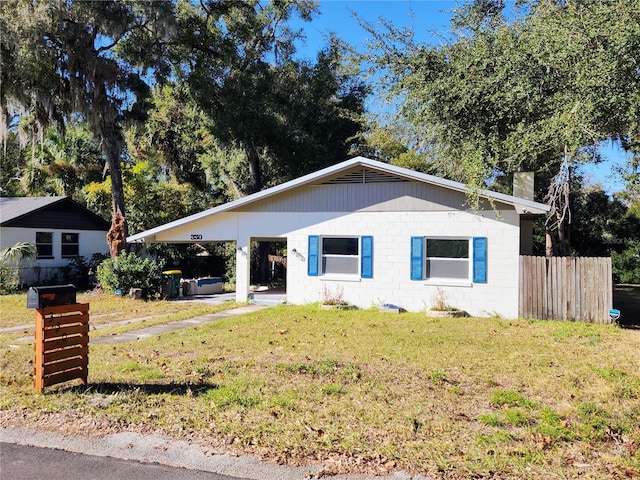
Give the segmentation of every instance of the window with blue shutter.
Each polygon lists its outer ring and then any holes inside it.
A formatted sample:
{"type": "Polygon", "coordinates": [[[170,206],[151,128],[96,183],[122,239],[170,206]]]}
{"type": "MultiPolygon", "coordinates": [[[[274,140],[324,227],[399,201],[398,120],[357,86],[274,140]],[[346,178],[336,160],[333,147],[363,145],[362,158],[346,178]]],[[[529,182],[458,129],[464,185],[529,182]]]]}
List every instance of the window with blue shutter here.
{"type": "Polygon", "coordinates": [[[311,276],[318,276],[319,256],[319,237],[314,235],[308,237],[308,275],[311,276]]]}
{"type": "Polygon", "coordinates": [[[487,237],[473,237],[473,283],[487,283],[487,237]]]}
{"type": "Polygon", "coordinates": [[[411,238],[411,245],[410,268],[410,276],[411,280],[422,280],[424,270],[423,266],[424,262],[423,255],[424,257],[424,238],[415,236],[411,238]]]}
{"type": "Polygon", "coordinates": [[[361,236],[361,278],[373,278],[373,236],[361,236]]]}

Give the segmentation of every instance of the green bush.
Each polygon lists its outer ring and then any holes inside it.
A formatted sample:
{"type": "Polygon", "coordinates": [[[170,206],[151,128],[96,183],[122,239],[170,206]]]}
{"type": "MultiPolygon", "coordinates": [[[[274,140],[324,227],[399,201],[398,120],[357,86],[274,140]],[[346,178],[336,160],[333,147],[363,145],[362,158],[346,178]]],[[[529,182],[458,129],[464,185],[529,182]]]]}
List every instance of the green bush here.
{"type": "Polygon", "coordinates": [[[640,284],[640,241],[636,240],[631,240],[626,249],[620,253],[612,252],[612,261],[613,275],[617,283],[640,284]]]}
{"type": "Polygon", "coordinates": [[[67,265],[61,268],[60,275],[60,282],[73,284],[79,290],[88,290],[96,287],[98,282],[96,272],[98,265],[110,256],[95,252],[89,260],[81,256],[75,257],[69,260],[67,265]]]}
{"type": "Polygon", "coordinates": [[[14,268],[8,268],[0,265],[0,295],[5,295],[14,294],[19,292],[16,269],[14,268]]]}
{"type": "Polygon", "coordinates": [[[139,257],[134,253],[129,253],[123,252],[116,258],[111,258],[104,261],[97,266],[97,278],[102,288],[112,291],[120,290],[125,294],[132,288],[141,288],[143,298],[150,298],[162,292],[163,278],[162,274],[163,264],[147,258],[143,259],[139,257]]]}

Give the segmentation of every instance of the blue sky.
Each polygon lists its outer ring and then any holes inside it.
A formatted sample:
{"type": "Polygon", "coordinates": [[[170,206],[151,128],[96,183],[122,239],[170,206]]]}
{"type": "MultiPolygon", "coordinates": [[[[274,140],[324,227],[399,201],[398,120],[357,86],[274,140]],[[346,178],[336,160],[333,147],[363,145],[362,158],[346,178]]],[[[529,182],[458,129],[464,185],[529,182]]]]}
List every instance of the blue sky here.
{"type": "Polygon", "coordinates": [[[355,47],[361,49],[369,36],[360,26],[357,20],[353,17],[352,12],[364,20],[375,25],[382,18],[391,21],[397,27],[413,27],[418,40],[429,41],[437,41],[437,34],[447,32],[451,11],[456,6],[456,2],[451,0],[423,0],[419,1],[395,0],[320,0],[320,14],[310,23],[303,24],[304,32],[307,38],[307,44],[312,58],[317,46],[323,46],[325,37],[332,31],[355,47]]]}
{"type": "MultiPolygon", "coordinates": [[[[320,14],[310,23],[299,23],[307,39],[305,45],[299,45],[298,52],[300,56],[314,59],[317,52],[326,45],[326,38],[332,32],[359,50],[365,47],[369,35],[360,26],[352,13],[374,25],[378,25],[380,17],[390,21],[397,27],[413,27],[416,40],[432,43],[442,43],[446,37],[451,13],[459,2],[451,0],[320,0],[320,14]]],[[[624,166],[624,153],[615,145],[609,144],[602,147],[601,152],[607,159],[603,164],[586,166],[583,171],[589,183],[600,183],[609,194],[625,189],[617,174],[612,173],[614,166],[624,166]]]]}

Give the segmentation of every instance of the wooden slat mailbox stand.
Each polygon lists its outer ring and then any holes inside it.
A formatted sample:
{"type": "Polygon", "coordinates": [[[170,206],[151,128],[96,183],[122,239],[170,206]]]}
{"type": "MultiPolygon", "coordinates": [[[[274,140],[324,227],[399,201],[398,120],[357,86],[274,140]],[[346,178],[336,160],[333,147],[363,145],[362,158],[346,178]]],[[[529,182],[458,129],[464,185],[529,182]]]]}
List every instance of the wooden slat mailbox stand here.
{"type": "Polygon", "coordinates": [[[87,384],[88,370],[89,315],[89,304],[73,304],[45,307],[36,309],[34,387],[40,393],[45,387],[76,379],[80,379],[83,384],[87,384]]]}

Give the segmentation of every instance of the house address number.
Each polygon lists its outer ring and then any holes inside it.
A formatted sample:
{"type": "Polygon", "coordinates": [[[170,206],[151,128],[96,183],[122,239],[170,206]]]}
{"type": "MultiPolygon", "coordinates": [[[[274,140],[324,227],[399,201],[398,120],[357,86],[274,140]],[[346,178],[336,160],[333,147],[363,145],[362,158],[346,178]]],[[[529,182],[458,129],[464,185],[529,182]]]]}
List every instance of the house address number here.
{"type": "Polygon", "coordinates": [[[194,240],[201,240],[203,239],[203,235],[201,234],[191,234],[191,239],[194,240]]]}

